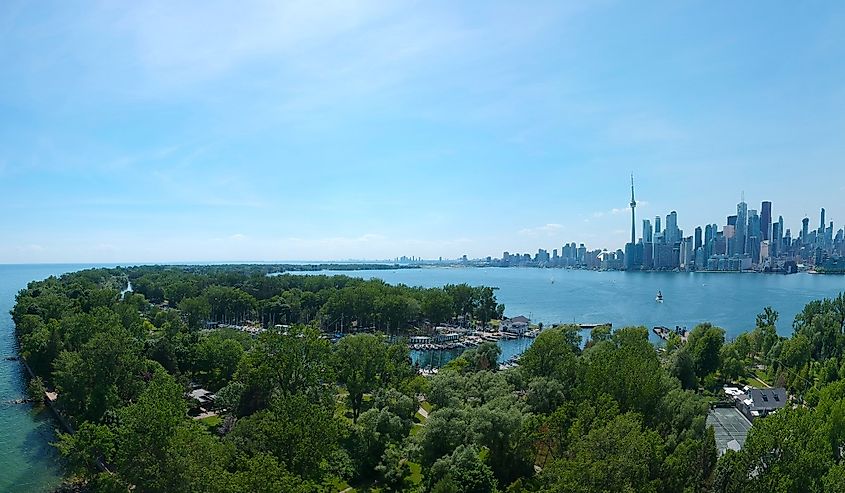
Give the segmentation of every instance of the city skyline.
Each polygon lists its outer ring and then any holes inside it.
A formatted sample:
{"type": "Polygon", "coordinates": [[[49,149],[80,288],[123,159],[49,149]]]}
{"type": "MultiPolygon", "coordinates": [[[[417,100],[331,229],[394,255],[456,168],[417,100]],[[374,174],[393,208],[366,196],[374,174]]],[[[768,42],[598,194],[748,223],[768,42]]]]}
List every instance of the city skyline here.
{"type": "Polygon", "coordinates": [[[13,0],[0,4],[0,56],[4,69],[0,85],[0,262],[152,262],[383,259],[404,255],[431,258],[481,257],[510,248],[525,251],[574,239],[598,247],[615,249],[629,240],[627,177],[637,174],[637,215],[648,218],[676,209],[685,225],[722,221],[714,204],[736,203],[739,193],[772,199],[790,226],[824,205],[831,217],[845,218],[845,139],[845,99],[841,90],[845,65],[845,4],[787,5],[764,9],[757,3],[725,4],[731,15],[711,4],[660,2],[651,4],[538,2],[528,6],[504,2],[260,2],[244,4],[148,2],[119,5],[40,5],[13,0]]]}
{"type": "MultiPolygon", "coordinates": [[[[666,215],[664,224],[662,215],[641,219],[641,234],[638,239],[634,177],[632,173],[630,210],[631,218],[631,238],[622,248],[593,248],[585,243],[568,241],[558,249],[539,248],[535,254],[518,251],[503,251],[501,258],[495,258],[495,265],[511,266],[518,265],[552,266],[628,270],[737,271],[742,270],[775,271],[792,271],[802,264],[810,264],[817,268],[841,271],[845,257],[845,229],[841,224],[837,225],[826,212],[825,206],[819,209],[819,225],[811,229],[809,216],[802,217],[800,228],[791,228],[780,213],[774,218],[775,209],[771,200],[761,200],[759,209],[749,208],[744,190],[740,195],[735,214],[727,214],[723,223],[713,222],[695,225],[691,235],[680,226],[677,210],[673,210],[666,215]]],[[[493,257],[486,257],[487,262],[493,261],[493,257]]]]}

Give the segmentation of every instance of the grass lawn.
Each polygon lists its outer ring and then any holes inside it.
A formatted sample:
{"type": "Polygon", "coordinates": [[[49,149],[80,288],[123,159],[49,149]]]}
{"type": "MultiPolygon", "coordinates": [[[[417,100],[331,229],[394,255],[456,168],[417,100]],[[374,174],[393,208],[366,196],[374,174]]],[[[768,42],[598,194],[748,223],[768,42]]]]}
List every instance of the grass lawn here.
{"type": "Polygon", "coordinates": [[[412,427],[410,431],[410,436],[414,436],[420,432],[424,426],[422,424],[416,423],[412,426],[412,427]]]}
{"type": "Polygon", "coordinates": [[[425,411],[429,413],[431,412],[433,407],[429,402],[425,401],[424,401],[420,403],[420,407],[422,407],[425,411]]]}
{"type": "Polygon", "coordinates": [[[755,369],[753,372],[758,378],[771,385],[773,382],[773,376],[766,370],[755,369]]]}
{"type": "Polygon", "coordinates": [[[415,414],[414,419],[417,423],[421,423],[421,424],[426,422],[426,418],[421,414],[418,412],[416,413],[415,414]]]}
{"type": "Polygon", "coordinates": [[[222,418],[218,416],[211,416],[197,420],[207,427],[208,431],[214,433],[217,427],[219,427],[222,423],[222,418]]]}

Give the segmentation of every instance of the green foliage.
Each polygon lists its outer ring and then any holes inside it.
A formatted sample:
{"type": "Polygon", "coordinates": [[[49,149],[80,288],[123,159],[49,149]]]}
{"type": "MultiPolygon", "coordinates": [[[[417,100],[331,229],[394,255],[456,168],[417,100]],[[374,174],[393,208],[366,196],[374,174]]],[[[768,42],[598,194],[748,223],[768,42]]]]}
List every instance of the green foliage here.
{"type": "Polygon", "coordinates": [[[244,349],[240,342],[234,339],[224,337],[219,333],[213,333],[205,337],[201,338],[200,342],[194,346],[193,365],[192,369],[196,378],[212,390],[216,390],[227,384],[232,378],[244,353],[244,349]]]}
{"type": "Polygon", "coordinates": [[[715,372],[720,367],[720,353],[724,340],[724,330],[706,323],[696,326],[689,334],[686,346],[693,360],[696,375],[701,379],[715,372]]]}
{"type": "Polygon", "coordinates": [[[28,398],[35,402],[37,406],[38,405],[43,405],[45,397],[46,387],[43,380],[40,376],[36,376],[30,380],[27,386],[27,392],[28,398]]]}
{"type": "Polygon", "coordinates": [[[498,359],[501,353],[501,348],[495,342],[484,342],[476,348],[470,349],[464,352],[460,357],[465,359],[468,363],[464,370],[470,369],[474,371],[494,371],[498,369],[498,359]]]}
{"type": "Polygon", "coordinates": [[[88,479],[95,477],[100,471],[97,461],[105,457],[113,457],[115,447],[115,437],[111,429],[103,425],[96,425],[85,422],[72,434],[64,433],[58,434],[59,441],[55,444],[59,452],[65,460],[70,471],[88,479]]]}
{"type": "Polygon", "coordinates": [[[520,361],[521,366],[528,376],[553,378],[563,385],[568,393],[574,388],[577,379],[578,367],[576,355],[578,354],[581,340],[579,329],[575,326],[559,326],[541,332],[530,347],[523,355],[520,361]]]}
{"type": "Polygon", "coordinates": [[[724,345],[720,351],[720,372],[723,378],[734,381],[744,375],[746,365],[744,361],[744,357],[741,351],[741,347],[739,343],[735,342],[733,343],[724,345]]]}
{"type": "Polygon", "coordinates": [[[210,320],[212,313],[212,307],[207,297],[203,296],[196,296],[182,299],[178,306],[183,315],[186,319],[188,326],[192,329],[199,329],[203,327],[204,322],[210,320]]]}
{"type": "Polygon", "coordinates": [[[362,334],[344,337],[334,347],[334,360],[335,366],[338,370],[337,375],[339,382],[346,387],[351,408],[353,412],[353,421],[357,421],[363,402],[364,394],[373,391],[378,388],[387,370],[387,349],[380,337],[368,334],[362,334]]]}
{"type": "Polygon", "coordinates": [[[623,328],[614,334],[612,341],[597,344],[585,352],[586,365],[583,390],[588,392],[583,397],[593,396],[599,393],[604,393],[614,398],[623,412],[636,411],[647,417],[653,416],[661,398],[671,386],[671,382],[666,374],[661,368],[656,352],[648,341],[647,329],[643,328],[623,328]]]}
{"type": "Polygon", "coordinates": [[[413,288],[340,276],[267,276],[268,266],[144,267],[125,269],[95,269],[33,283],[18,295],[12,314],[23,354],[40,379],[33,386],[49,385],[59,392],[59,406],[76,426],[75,435],[60,435],[56,445],[72,473],[84,479],[92,491],[187,492],[330,492],[344,481],[386,491],[763,491],[841,491],[845,440],[844,325],[842,297],[809,304],[796,319],[794,336],[785,340],[776,334],[777,311],[764,309],[754,330],[725,345],[723,330],[704,324],[661,360],[643,328],[596,328],[583,352],[578,328],[565,326],[543,331],[516,369],[495,372],[499,347],[487,344],[463,354],[430,380],[414,374],[405,341],[387,345],[382,335],[345,336],[334,346],[314,328],[376,327],[389,332],[405,329],[422,320],[485,323],[503,313],[493,289],[454,285],[438,289],[413,288]],[[741,452],[729,452],[716,462],[714,432],[705,425],[709,399],[692,391],[700,380],[715,387],[717,375],[732,380],[760,363],[792,389],[800,403],[756,421],[741,452]],[[212,428],[188,418],[187,383],[197,382],[217,393],[216,406],[229,409],[212,428]],[[233,329],[201,330],[208,320],[238,322],[257,319],[269,330],[254,338],[233,329]],[[424,426],[412,424],[423,395],[429,414],[424,426]],[[129,278],[137,292],[116,296],[129,278]],[[112,472],[101,473],[100,462],[112,472]]]}
{"type": "Polygon", "coordinates": [[[73,417],[80,420],[97,422],[107,410],[117,408],[135,398],[143,388],[147,365],[141,354],[140,344],[121,326],[113,326],[103,328],[81,347],[79,352],[63,351],[56,360],[53,377],[59,397],[58,404],[73,417]]]}
{"type": "Polygon", "coordinates": [[[333,382],[333,372],[331,357],[332,350],[329,342],[321,338],[316,331],[302,327],[294,327],[287,334],[271,331],[259,334],[250,350],[241,359],[233,381],[243,384],[241,399],[236,411],[239,416],[248,415],[258,410],[266,408],[274,395],[285,397],[297,394],[306,394],[313,402],[326,398],[326,383],[333,382]]]}
{"type": "Polygon", "coordinates": [[[479,493],[496,492],[496,482],[490,467],[484,462],[482,450],[472,446],[459,446],[451,454],[440,459],[432,466],[429,479],[432,492],[479,493]]]}
{"type": "Polygon", "coordinates": [[[669,370],[672,375],[678,379],[682,387],[687,390],[691,390],[697,388],[697,382],[695,370],[695,363],[688,349],[684,347],[676,351],[672,354],[669,366],[669,370]]]}
{"type": "Polygon", "coordinates": [[[312,403],[304,394],[295,394],[275,399],[270,407],[238,421],[228,438],[237,448],[251,455],[270,454],[274,457],[288,470],[304,478],[319,480],[327,471],[327,462],[338,446],[342,431],[340,422],[335,418],[333,407],[320,403],[312,403]]]}
{"type": "Polygon", "coordinates": [[[585,436],[572,445],[571,456],[553,462],[543,473],[544,491],[562,492],[625,491],[654,491],[660,482],[660,468],[663,458],[663,453],[660,436],[655,432],[644,428],[640,418],[635,414],[625,414],[616,417],[603,426],[594,428],[585,436]]]}

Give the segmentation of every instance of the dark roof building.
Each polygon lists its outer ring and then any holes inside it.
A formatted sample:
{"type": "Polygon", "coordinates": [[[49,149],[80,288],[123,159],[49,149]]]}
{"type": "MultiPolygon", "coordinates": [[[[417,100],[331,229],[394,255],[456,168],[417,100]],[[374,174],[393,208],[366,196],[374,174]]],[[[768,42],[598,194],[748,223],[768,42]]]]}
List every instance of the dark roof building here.
{"type": "Polygon", "coordinates": [[[760,389],[754,388],[749,390],[745,399],[737,401],[737,406],[749,420],[764,416],[785,406],[788,400],[786,392],[784,388],[770,388],[760,389]]]}

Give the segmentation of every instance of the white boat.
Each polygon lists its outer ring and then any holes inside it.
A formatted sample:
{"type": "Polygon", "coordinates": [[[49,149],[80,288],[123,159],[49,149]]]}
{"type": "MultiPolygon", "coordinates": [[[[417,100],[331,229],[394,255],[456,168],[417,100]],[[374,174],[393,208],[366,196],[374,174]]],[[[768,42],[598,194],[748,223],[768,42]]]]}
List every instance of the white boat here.
{"type": "Polygon", "coordinates": [[[663,301],[663,296],[661,291],[658,291],[658,292],[655,299],[657,303],[662,303],[663,301]]]}

